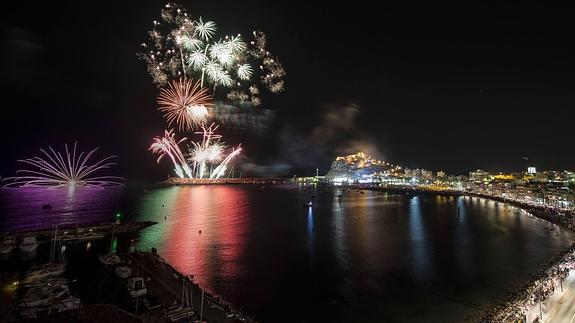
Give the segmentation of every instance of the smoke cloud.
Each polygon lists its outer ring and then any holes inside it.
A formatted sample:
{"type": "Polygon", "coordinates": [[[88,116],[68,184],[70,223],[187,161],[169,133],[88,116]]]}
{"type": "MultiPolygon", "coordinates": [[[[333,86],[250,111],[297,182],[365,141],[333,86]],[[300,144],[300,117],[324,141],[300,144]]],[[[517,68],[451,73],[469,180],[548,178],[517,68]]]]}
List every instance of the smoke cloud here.
{"type": "Polygon", "coordinates": [[[273,161],[263,165],[247,159],[241,162],[241,167],[247,176],[258,176],[267,177],[301,175],[310,175],[315,174],[315,170],[319,167],[319,173],[324,174],[328,171],[329,167],[336,156],[352,154],[361,151],[375,158],[384,159],[375,139],[366,133],[359,125],[358,119],[361,114],[361,108],[356,104],[351,103],[342,105],[332,104],[322,106],[319,120],[316,125],[306,132],[297,131],[295,126],[290,124],[284,125],[277,135],[279,151],[277,161],[273,161]]]}
{"type": "Polygon", "coordinates": [[[232,105],[217,101],[212,111],[216,123],[223,124],[228,129],[232,129],[246,131],[258,135],[263,135],[269,132],[271,126],[275,120],[275,112],[268,109],[258,108],[256,109],[252,106],[232,105]]]}
{"type": "Polygon", "coordinates": [[[317,125],[312,129],[308,135],[296,133],[291,126],[286,127],[280,135],[281,158],[298,170],[299,169],[308,174],[314,173],[315,168],[320,168],[320,173],[326,173],[333,160],[338,156],[351,154],[362,151],[378,159],[384,159],[375,140],[370,136],[359,126],[358,119],[361,114],[360,106],[351,103],[343,105],[323,105],[320,120],[317,125]]]}

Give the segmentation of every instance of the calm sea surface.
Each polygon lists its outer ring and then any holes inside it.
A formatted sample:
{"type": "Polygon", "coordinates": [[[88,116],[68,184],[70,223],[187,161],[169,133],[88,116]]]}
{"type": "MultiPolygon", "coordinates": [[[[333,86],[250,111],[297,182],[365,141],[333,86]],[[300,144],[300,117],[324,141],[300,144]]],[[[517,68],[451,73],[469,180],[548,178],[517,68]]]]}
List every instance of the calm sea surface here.
{"type": "Polygon", "coordinates": [[[179,270],[190,275],[202,286],[235,303],[264,322],[324,321],[401,322],[461,322],[478,316],[486,306],[501,299],[508,291],[526,282],[532,272],[572,242],[574,235],[511,206],[478,198],[398,195],[375,192],[304,186],[256,186],[227,185],[223,186],[187,186],[147,189],[137,186],[102,190],[80,189],[75,191],[11,188],[0,188],[0,227],[3,231],[49,228],[51,224],[93,223],[113,220],[118,211],[122,220],[151,220],[159,223],[140,233],[137,247],[144,250],[153,247],[179,270]],[[52,209],[42,209],[42,204],[52,204],[52,209]],[[312,208],[303,205],[313,200],[312,208]]]}

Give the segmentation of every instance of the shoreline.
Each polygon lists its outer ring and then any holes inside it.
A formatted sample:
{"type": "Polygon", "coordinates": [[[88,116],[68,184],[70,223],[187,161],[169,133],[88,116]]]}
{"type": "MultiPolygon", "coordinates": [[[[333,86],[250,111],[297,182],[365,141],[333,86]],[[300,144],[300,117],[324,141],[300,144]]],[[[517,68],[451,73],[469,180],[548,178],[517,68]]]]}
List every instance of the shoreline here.
{"type": "MultiPolygon", "coordinates": [[[[575,265],[575,240],[571,245],[567,247],[541,266],[536,272],[531,273],[531,279],[527,282],[514,290],[508,292],[506,296],[499,302],[493,304],[485,310],[483,316],[476,322],[508,322],[510,318],[515,322],[522,322],[532,303],[545,300],[549,295],[539,289],[550,285],[555,289],[556,279],[561,280],[568,276],[569,270],[573,270],[575,265]],[[534,292],[538,292],[534,298],[534,292]]],[[[367,190],[396,193],[400,194],[454,196],[466,196],[482,198],[509,204],[525,211],[530,215],[542,220],[559,226],[563,229],[573,232],[574,226],[575,212],[556,210],[543,206],[539,206],[500,197],[485,194],[463,191],[440,191],[409,187],[376,187],[347,185],[341,187],[349,189],[367,190]]]]}
{"type": "Polygon", "coordinates": [[[534,217],[544,220],[568,230],[575,232],[575,211],[559,210],[554,209],[541,205],[534,205],[511,199],[480,193],[466,191],[448,190],[431,190],[422,188],[410,187],[383,187],[376,187],[357,185],[346,185],[339,187],[351,189],[361,189],[402,194],[408,193],[409,194],[435,195],[446,196],[465,196],[483,198],[512,205],[526,211],[534,217]]]}

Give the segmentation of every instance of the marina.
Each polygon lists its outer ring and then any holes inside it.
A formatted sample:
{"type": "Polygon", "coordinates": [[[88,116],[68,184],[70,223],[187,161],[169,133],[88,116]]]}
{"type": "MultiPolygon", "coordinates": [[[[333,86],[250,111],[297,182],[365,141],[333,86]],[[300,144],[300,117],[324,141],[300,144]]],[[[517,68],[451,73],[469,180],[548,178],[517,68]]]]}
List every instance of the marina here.
{"type": "MultiPolygon", "coordinates": [[[[102,239],[111,236],[113,233],[118,234],[135,233],[156,223],[152,221],[143,221],[141,222],[132,222],[122,223],[118,222],[89,225],[59,226],[59,234],[58,238],[62,241],[84,241],[102,239]]],[[[25,251],[30,248],[34,248],[35,243],[42,242],[49,242],[53,233],[53,229],[43,229],[39,230],[30,231],[22,232],[24,231],[4,232],[0,233],[0,237],[8,237],[3,240],[2,244],[7,246],[0,248],[0,252],[3,250],[8,250],[12,240],[5,240],[8,239],[16,239],[22,242],[19,244],[24,247],[25,251]]]]}
{"type": "Polygon", "coordinates": [[[63,319],[78,317],[77,312],[84,312],[83,299],[88,307],[92,307],[91,302],[105,300],[114,313],[125,313],[143,321],[166,322],[238,322],[255,322],[247,315],[242,313],[228,302],[204,290],[189,276],[183,275],[175,269],[153,249],[149,252],[139,252],[132,248],[119,253],[113,248],[115,239],[127,234],[132,234],[155,223],[150,221],[143,222],[102,224],[61,229],[55,227],[51,230],[40,230],[9,235],[10,239],[4,239],[3,245],[15,244],[16,238],[21,239],[21,250],[36,249],[38,245],[37,236],[44,242],[50,242],[49,257],[47,262],[34,265],[20,275],[21,279],[13,284],[16,288],[11,313],[5,313],[0,319],[31,319],[45,317],[59,317],[63,319]],[[110,244],[107,253],[98,252],[83,260],[94,265],[83,267],[94,280],[90,281],[78,277],[79,263],[84,257],[65,257],[65,249],[72,248],[66,253],[77,254],[79,249],[78,242],[86,242],[88,247],[93,243],[104,242],[110,239],[110,244]],[[88,289],[72,288],[72,282],[79,282],[83,286],[92,286],[88,289]],[[96,296],[104,294],[116,295],[114,301],[96,296]],[[96,266],[95,259],[99,262],[96,266]]]}

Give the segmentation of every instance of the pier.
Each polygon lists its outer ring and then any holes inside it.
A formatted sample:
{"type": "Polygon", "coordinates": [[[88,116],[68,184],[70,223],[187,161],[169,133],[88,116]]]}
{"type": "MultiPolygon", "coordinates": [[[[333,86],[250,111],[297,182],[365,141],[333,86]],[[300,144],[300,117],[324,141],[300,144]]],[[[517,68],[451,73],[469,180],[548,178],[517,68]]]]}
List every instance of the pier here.
{"type": "Polygon", "coordinates": [[[140,316],[144,321],[164,322],[189,321],[194,321],[201,318],[201,322],[225,323],[230,322],[255,322],[253,319],[239,312],[231,304],[220,298],[202,290],[198,284],[194,283],[192,279],[180,273],[153,250],[150,252],[138,252],[127,254],[126,258],[137,273],[144,278],[148,292],[159,300],[161,307],[155,310],[144,313],[140,316]]]}
{"type": "MultiPolygon", "coordinates": [[[[58,226],[58,239],[62,241],[76,241],[102,239],[111,236],[112,233],[116,234],[134,233],[157,223],[156,222],[150,221],[144,221],[140,222],[115,223],[117,222],[90,225],[58,226]]],[[[7,235],[13,235],[15,238],[20,239],[25,236],[36,236],[39,241],[48,241],[53,238],[54,230],[51,228],[31,231],[1,232],[0,236],[7,235]]]]}
{"type": "Polygon", "coordinates": [[[221,178],[217,179],[203,178],[179,178],[171,177],[166,180],[158,184],[161,185],[204,185],[227,184],[253,184],[262,185],[283,184],[294,183],[293,179],[289,178],[221,178]]]}

